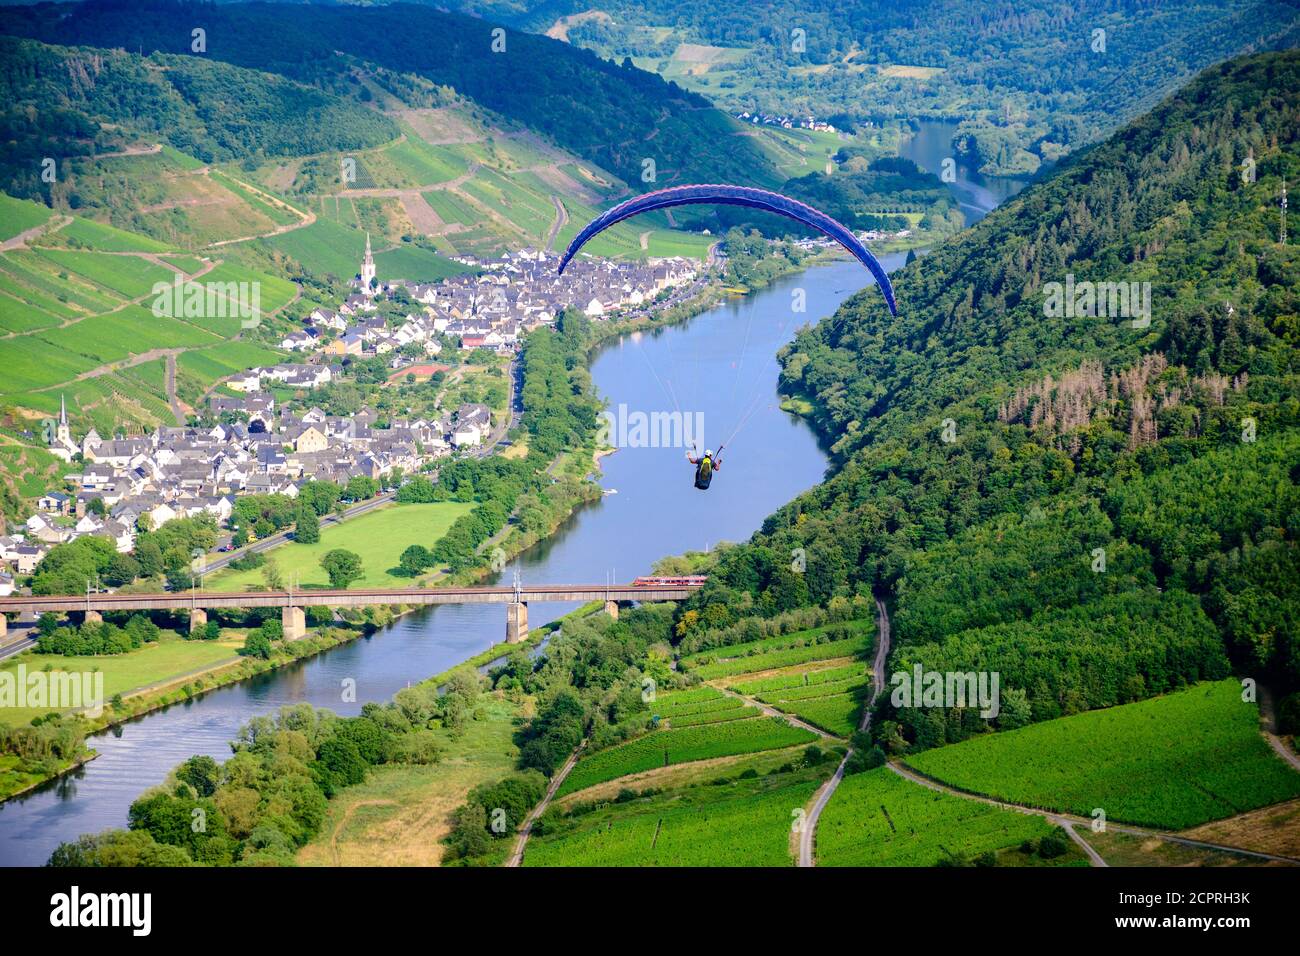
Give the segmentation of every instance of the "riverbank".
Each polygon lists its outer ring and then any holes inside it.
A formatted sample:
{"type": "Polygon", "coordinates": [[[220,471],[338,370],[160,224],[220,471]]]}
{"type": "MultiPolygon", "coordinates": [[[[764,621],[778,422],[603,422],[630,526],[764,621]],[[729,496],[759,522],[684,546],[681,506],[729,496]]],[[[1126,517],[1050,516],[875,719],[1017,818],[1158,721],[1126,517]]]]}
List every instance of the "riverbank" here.
{"type": "MultiPolygon", "coordinates": [[[[73,712],[86,738],[175,705],[188,702],[223,687],[252,678],[288,664],[304,660],[365,635],[382,625],[367,622],[358,629],[334,627],[322,628],[297,641],[272,643],[271,658],[242,657],[169,677],[159,682],[138,688],[126,694],[114,695],[112,702],[105,701],[102,713],[96,718],[73,712]]],[[[5,764],[13,755],[0,756],[0,804],[29,792],[78,769],[99,754],[94,749],[86,748],[77,757],[37,774],[20,771],[5,764]]],[[[27,657],[26,653],[15,659],[21,662],[27,657]]],[[[147,651],[143,648],[130,653],[147,651]]]]}

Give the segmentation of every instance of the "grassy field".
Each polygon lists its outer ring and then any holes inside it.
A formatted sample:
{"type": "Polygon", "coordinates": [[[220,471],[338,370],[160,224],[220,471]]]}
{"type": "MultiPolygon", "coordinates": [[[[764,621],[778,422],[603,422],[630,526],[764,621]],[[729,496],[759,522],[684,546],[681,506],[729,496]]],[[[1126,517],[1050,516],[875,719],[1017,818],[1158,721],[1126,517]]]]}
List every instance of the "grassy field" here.
{"type": "MultiPolygon", "coordinates": [[[[105,702],[120,692],[124,695],[139,688],[177,678],[190,672],[238,660],[237,648],[242,645],[242,639],[223,639],[215,641],[186,641],[173,632],[164,631],[162,639],[126,654],[88,657],[70,657],[32,653],[22,654],[1,664],[0,671],[16,672],[19,664],[25,665],[27,674],[42,671],[48,666],[55,670],[71,672],[98,671],[103,673],[105,702]]],[[[51,708],[0,708],[0,725],[15,726],[27,723],[34,717],[48,712],[51,708]]]]}
{"type": "Polygon", "coordinates": [[[661,766],[785,747],[816,740],[815,734],[790,726],[778,718],[755,719],[655,731],[634,740],[596,752],[580,760],[558,791],[559,795],[569,794],[598,783],[661,766]]]}
{"type": "Polygon", "coordinates": [[[901,778],[885,766],[844,778],[819,819],[816,837],[817,864],[821,866],[931,866],[958,858],[972,858],[987,852],[997,852],[1046,835],[1053,829],[1040,817],[999,808],[983,803],[937,792],[901,778]]]}
{"type": "Polygon", "coordinates": [[[988,735],[916,755],[907,762],[920,771],[956,787],[1013,802],[1091,816],[1095,808],[1102,808],[1110,820],[1180,830],[1300,796],[1300,775],[1275,756],[1260,734],[1257,705],[1242,701],[1240,683],[1228,680],[1198,686],[1162,697],[1031,725],[1019,730],[988,735]]]}
{"type": "Polygon", "coordinates": [[[799,772],[733,781],[723,786],[701,786],[636,800],[625,804],[611,804],[598,811],[573,818],[572,827],[530,840],[523,863],[530,866],[791,866],[791,830],[796,811],[805,805],[820,783],[799,772]]]}
{"type": "MultiPolygon", "coordinates": [[[[337,525],[322,527],[321,540],[314,544],[288,543],[267,552],[268,560],[274,560],[286,578],[301,586],[328,586],[328,577],[319,564],[320,558],[331,549],[344,548],[361,555],[364,577],[353,585],[359,587],[387,587],[409,585],[412,579],[388,573],[397,567],[400,554],[411,544],[421,544],[431,549],[456,519],[474,508],[470,503],[446,502],[430,504],[396,504],[380,508],[337,525]]],[[[240,590],[250,585],[262,586],[264,580],[261,568],[245,571],[221,570],[205,578],[205,587],[214,590],[240,590]]]]}
{"type": "Polygon", "coordinates": [[[8,239],[49,220],[51,213],[49,209],[39,204],[0,193],[0,231],[0,239],[8,239]]]}
{"type": "MultiPolygon", "coordinates": [[[[446,730],[437,730],[445,753],[437,764],[425,766],[391,765],[376,768],[363,783],[347,788],[329,802],[326,818],[320,833],[298,852],[298,863],[313,866],[417,866],[438,865],[444,849],[440,841],[450,828],[450,815],[474,786],[505,778],[514,767],[517,750],[512,741],[517,708],[503,698],[484,698],[483,719],[469,722],[462,737],[453,741],[446,730]]],[[[513,841],[500,840],[502,855],[513,841]]]]}

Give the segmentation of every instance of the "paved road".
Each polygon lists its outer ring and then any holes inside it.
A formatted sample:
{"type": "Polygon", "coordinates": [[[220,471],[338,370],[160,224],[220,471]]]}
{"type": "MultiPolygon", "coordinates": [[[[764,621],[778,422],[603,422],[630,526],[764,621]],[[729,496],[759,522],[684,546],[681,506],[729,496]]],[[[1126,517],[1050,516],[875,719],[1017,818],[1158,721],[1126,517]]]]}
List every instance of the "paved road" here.
{"type": "MultiPolygon", "coordinates": [[[[0,662],[35,646],[36,642],[35,637],[23,637],[13,643],[0,648],[0,662]]],[[[11,636],[13,631],[13,627],[11,624],[10,630],[11,636]]]]}
{"type": "Polygon", "coordinates": [[[554,775],[543,799],[528,815],[519,833],[513,852],[504,865],[508,867],[521,867],[525,849],[535,821],[544,813],[553,797],[578,760],[581,753],[588,743],[585,739],[570,756],[561,769],[554,775]]]}
{"type": "MultiPolygon", "coordinates": [[[[811,867],[815,865],[814,847],[816,826],[819,818],[843,778],[846,764],[855,751],[850,747],[832,777],[815,795],[813,804],[803,821],[799,837],[799,867],[811,867]]],[[[877,613],[877,649],[873,664],[872,694],[865,706],[859,730],[869,730],[872,709],[885,683],[884,671],[891,643],[890,623],[885,603],[876,597],[877,613]]]]}

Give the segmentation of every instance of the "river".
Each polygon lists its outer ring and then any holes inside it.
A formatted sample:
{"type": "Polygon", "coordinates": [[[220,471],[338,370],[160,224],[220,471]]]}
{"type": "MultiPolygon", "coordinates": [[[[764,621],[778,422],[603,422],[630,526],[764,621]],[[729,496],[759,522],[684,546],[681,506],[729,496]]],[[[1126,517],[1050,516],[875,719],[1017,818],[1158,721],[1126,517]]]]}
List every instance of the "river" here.
{"type": "Polygon", "coordinates": [[[904,141],[900,151],[903,156],[912,160],[925,171],[942,176],[944,158],[954,159],[955,180],[949,186],[966,218],[968,226],[980,220],[992,210],[1024,188],[1028,181],[1020,178],[985,176],[967,164],[968,160],[953,149],[951,143],[959,124],[954,121],[921,121],[916,134],[904,141]]]}
{"type": "MultiPolygon", "coordinates": [[[[703,416],[704,440],[715,447],[750,415],[723,455],[723,465],[707,494],[695,490],[683,448],[623,448],[602,460],[601,485],[611,493],[576,513],[555,534],[523,554],[502,576],[508,582],[517,568],[524,583],[625,581],[648,572],[659,557],[747,538],[771,512],[823,478],[828,458],[809,427],[777,406],[775,354],[801,324],[831,315],[842,301],[871,280],[859,264],[839,260],[781,280],[752,297],[730,300],[684,323],[655,331],[629,335],[601,349],[592,363],[592,379],[614,412],[625,405],[626,417],[653,412],[703,416]],[[806,313],[791,313],[796,288],[806,291],[806,313]]],[[[301,700],[351,715],[366,701],[385,701],[400,688],[448,668],[504,638],[505,610],[500,604],[435,607],[403,617],[390,627],[320,655],[145,716],[104,733],[89,742],[101,755],[80,769],[27,796],[0,805],[0,864],[41,865],[60,841],[126,824],[128,805],[186,757],[202,752],[224,761],[238,728],[252,717],[301,700]],[[357,703],[341,701],[343,680],[356,680],[357,703]]],[[[571,610],[573,605],[531,603],[530,625],[541,625],[571,610]]],[[[885,257],[886,269],[901,266],[900,255],[885,257]]]]}
{"type": "MultiPolygon", "coordinates": [[[[727,439],[722,466],[707,494],[694,490],[682,448],[626,447],[603,459],[600,482],[609,494],[577,512],[553,535],[523,554],[500,578],[511,580],[516,569],[526,583],[575,583],[631,580],[663,556],[748,538],[774,510],[823,478],[828,457],[805,422],[778,408],[776,353],[800,325],[831,315],[843,300],[873,281],[857,262],[835,261],[780,280],[751,297],[730,300],[682,324],[624,337],[601,349],[592,362],[592,381],[615,413],[624,405],[627,419],[653,412],[703,416],[704,441],[713,447],[727,439]],[[803,290],[806,311],[792,313],[796,290],[803,290]]],[[[448,605],[413,613],[368,637],[113,728],[90,740],[100,757],[29,795],[0,804],[0,865],[41,865],[60,842],[126,824],[130,803],[190,755],[203,753],[224,761],[232,738],[248,719],[303,700],[351,716],[367,701],[385,701],[401,688],[449,668],[504,638],[505,612],[501,605],[448,605]],[[345,679],[355,680],[356,703],[344,703],[341,691],[345,679]]],[[[1012,180],[989,180],[960,167],[954,190],[972,222],[1024,185],[1012,180]]],[[[927,123],[905,145],[904,154],[929,171],[938,171],[956,124],[927,123]]],[[[573,605],[530,604],[530,624],[537,627],[571,610],[573,605]]],[[[901,267],[903,254],[881,256],[888,271],[901,267]]]]}

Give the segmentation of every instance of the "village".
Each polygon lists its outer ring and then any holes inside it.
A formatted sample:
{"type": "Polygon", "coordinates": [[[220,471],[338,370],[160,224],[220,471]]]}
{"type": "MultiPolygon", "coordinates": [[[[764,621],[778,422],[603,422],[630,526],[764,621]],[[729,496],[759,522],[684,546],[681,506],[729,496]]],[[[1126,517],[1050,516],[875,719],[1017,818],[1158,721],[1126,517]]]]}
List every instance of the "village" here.
{"type": "Polygon", "coordinates": [[[140,528],[156,529],[169,520],[209,514],[224,528],[240,495],[281,494],[294,498],[305,481],[327,481],[342,485],[359,476],[391,484],[449,455],[489,453],[494,428],[505,431],[486,404],[466,403],[430,415],[385,421],[369,406],[350,416],[329,415],[319,407],[275,399],[275,387],[309,392],[347,377],[350,360],[388,356],[396,375],[447,348],[488,351],[513,357],[523,332],[554,324],[562,310],[573,309],[596,321],[640,313],[648,304],[670,302],[693,288],[701,277],[698,264],[679,258],[632,262],[579,258],[559,277],[556,256],[528,248],[493,260],[456,259],[469,270],[434,283],[378,279],[368,238],[365,255],[348,297],[335,309],[316,308],[303,319],[303,328],[280,339],[279,347],[302,354],[302,361],[252,369],[224,381],[231,393],[209,395],[202,425],[164,426],[145,436],[103,438],[93,429],[77,440],[71,431],[65,406],[47,435],[48,451],[74,467],[61,487],[47,490],[26,522],[0,538],[0,596],[14,592],[17,577],[32,574],[49,549],[87,534],[107,537],[121,554],[132,551],[140,528]]]}

